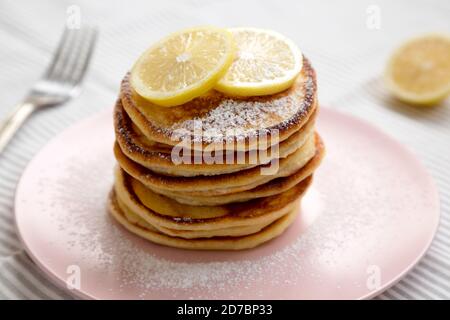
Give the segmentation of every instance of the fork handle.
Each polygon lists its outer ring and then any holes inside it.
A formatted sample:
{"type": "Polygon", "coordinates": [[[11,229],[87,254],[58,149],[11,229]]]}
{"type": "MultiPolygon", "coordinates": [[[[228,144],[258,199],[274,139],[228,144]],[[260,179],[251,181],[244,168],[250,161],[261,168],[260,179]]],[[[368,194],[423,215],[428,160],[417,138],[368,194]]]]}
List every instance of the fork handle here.
{"type": "Polygon", "coordinates": [[[7,144],[33,111],[34,111],[35,107],[34,103],[26,102],[22,102],[15,107],[7,116],[5,119],[0,122],[0,154],[4,150],[7,144]]]}

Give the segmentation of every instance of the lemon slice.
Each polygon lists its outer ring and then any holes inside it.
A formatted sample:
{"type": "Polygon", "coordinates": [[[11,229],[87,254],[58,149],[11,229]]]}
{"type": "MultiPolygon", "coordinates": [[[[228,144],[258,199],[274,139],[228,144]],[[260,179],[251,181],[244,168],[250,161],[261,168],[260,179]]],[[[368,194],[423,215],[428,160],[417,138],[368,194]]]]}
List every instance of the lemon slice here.
{"type": "Polygon", "coordinates": [[[230,32],[224,29],[212,27],[198,27],[174,33],[159,41],[142,54],[132,69],[131,74],[131,85],[138,94],[148,100],[162,106],[174,106],[182,104],[212,89],[216,82],[221,78],[233,61],[235,50],[233,38],[230,32]]]}
{"type": "Polygon", "coordinates": [[[233,96],[245,96],[268,95],[280,92],[290,87],[301,70],[302,66],[302,55],[299,49],[292,41],[281,35],[273,31],[250,28],[235,28],[229,29],[232,33],[237,47],[237,53],[233,63],[224,76],[220,79],[215,88],[217,90],[233,96]]]}
{"type": "Polygon", "coordinates": [[[442,34],[431,34],[410,40],[396,50],[388,63],[385,74],[386,84],[393,94],[401,100],[411,103],[429,105],[437,103],[446,97],[450,92],[450,36],[442,34]]]}

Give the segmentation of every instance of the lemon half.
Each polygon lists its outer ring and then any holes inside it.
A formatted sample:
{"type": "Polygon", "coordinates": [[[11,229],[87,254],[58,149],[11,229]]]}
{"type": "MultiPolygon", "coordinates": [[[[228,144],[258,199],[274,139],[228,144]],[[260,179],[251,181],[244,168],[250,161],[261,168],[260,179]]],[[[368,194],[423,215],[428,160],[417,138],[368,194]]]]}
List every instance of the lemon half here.
{"type": "Polygon", "coordinates": [[[430,34],[409,40],[395,51],[388,63],[385,74],[386,83],[391,92],[399,99],[409,103],[416,104],[431,105],[439,102],[449,95],[450,91],[450,36],[445,34],[430,34]]]}
{"type": "Polygon", "coordinates": [[[235,50],[232,34],[225,29],[210,27],[198,27],[174,33],[164,38],[145,51],[134,65],[131,72],[131,85],[140,96],[156,104],[163,106],[176,106],[191,100],[213,88],[216,83],[224,74],[233,61],[235,50]]]}
{"type": "Polygon", "coordinates": [[[229,29],[233,35],[237,48],[236,56],[232,64],[224,76],[220,79],[215,88],[217,90],[233,96],[245,96],[268,95],[283,91],[292,85],[295,79],[300,72],[302,67],[302,53],[292,41],[278,33],[272,31],[253,28],[235,28],[229,29]]]}

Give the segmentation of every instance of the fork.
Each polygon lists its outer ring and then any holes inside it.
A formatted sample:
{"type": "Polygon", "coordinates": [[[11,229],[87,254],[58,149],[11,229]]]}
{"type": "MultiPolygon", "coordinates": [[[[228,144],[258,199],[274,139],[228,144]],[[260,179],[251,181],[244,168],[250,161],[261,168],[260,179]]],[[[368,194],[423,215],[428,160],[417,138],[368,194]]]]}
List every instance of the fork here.
{"type": "Polygon", "coordinates": [[[67,102],[79,94],[82,80],[85,74],[94,49],[97,36],[97,29],[92,27],[84,27],[77,29],[70,29],[66,27],[61,37],[57,48],[50,64],[44,74],[35,84],[28,93],[23,101],[16,106],[10,113],[0,124],[0,154],[14,135],[30,115],[35,111],[45,107],[61,105],[67,102]]]}

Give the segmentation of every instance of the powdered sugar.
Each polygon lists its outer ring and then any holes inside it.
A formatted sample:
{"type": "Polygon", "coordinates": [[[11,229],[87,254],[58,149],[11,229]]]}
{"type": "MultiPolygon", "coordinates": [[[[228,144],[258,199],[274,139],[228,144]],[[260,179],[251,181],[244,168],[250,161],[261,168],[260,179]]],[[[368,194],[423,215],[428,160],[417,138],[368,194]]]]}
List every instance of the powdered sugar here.
{"type": "Polygon", "coordinates": [[[257,134],[261,129],[266,130],[272,127],[279,129],[287,126],[298,117],[304,116],[308,111],[308,107],[310,107],[314,93],[314,83],[312,78],[305,78],[304,91],[300,90],[296,90],[286,95],[282,95],[273,99],[247,100],[226,99],[220,102],[218,106],[213,109],[204,116],[175,123],[171,126],[169,131],[173,133],[171,137],[174,140],[185,139],[186,137],[193,138],[194,141],[213,142],[225,140],[226,141],[231,138],[239,140],[257,134]]]}

